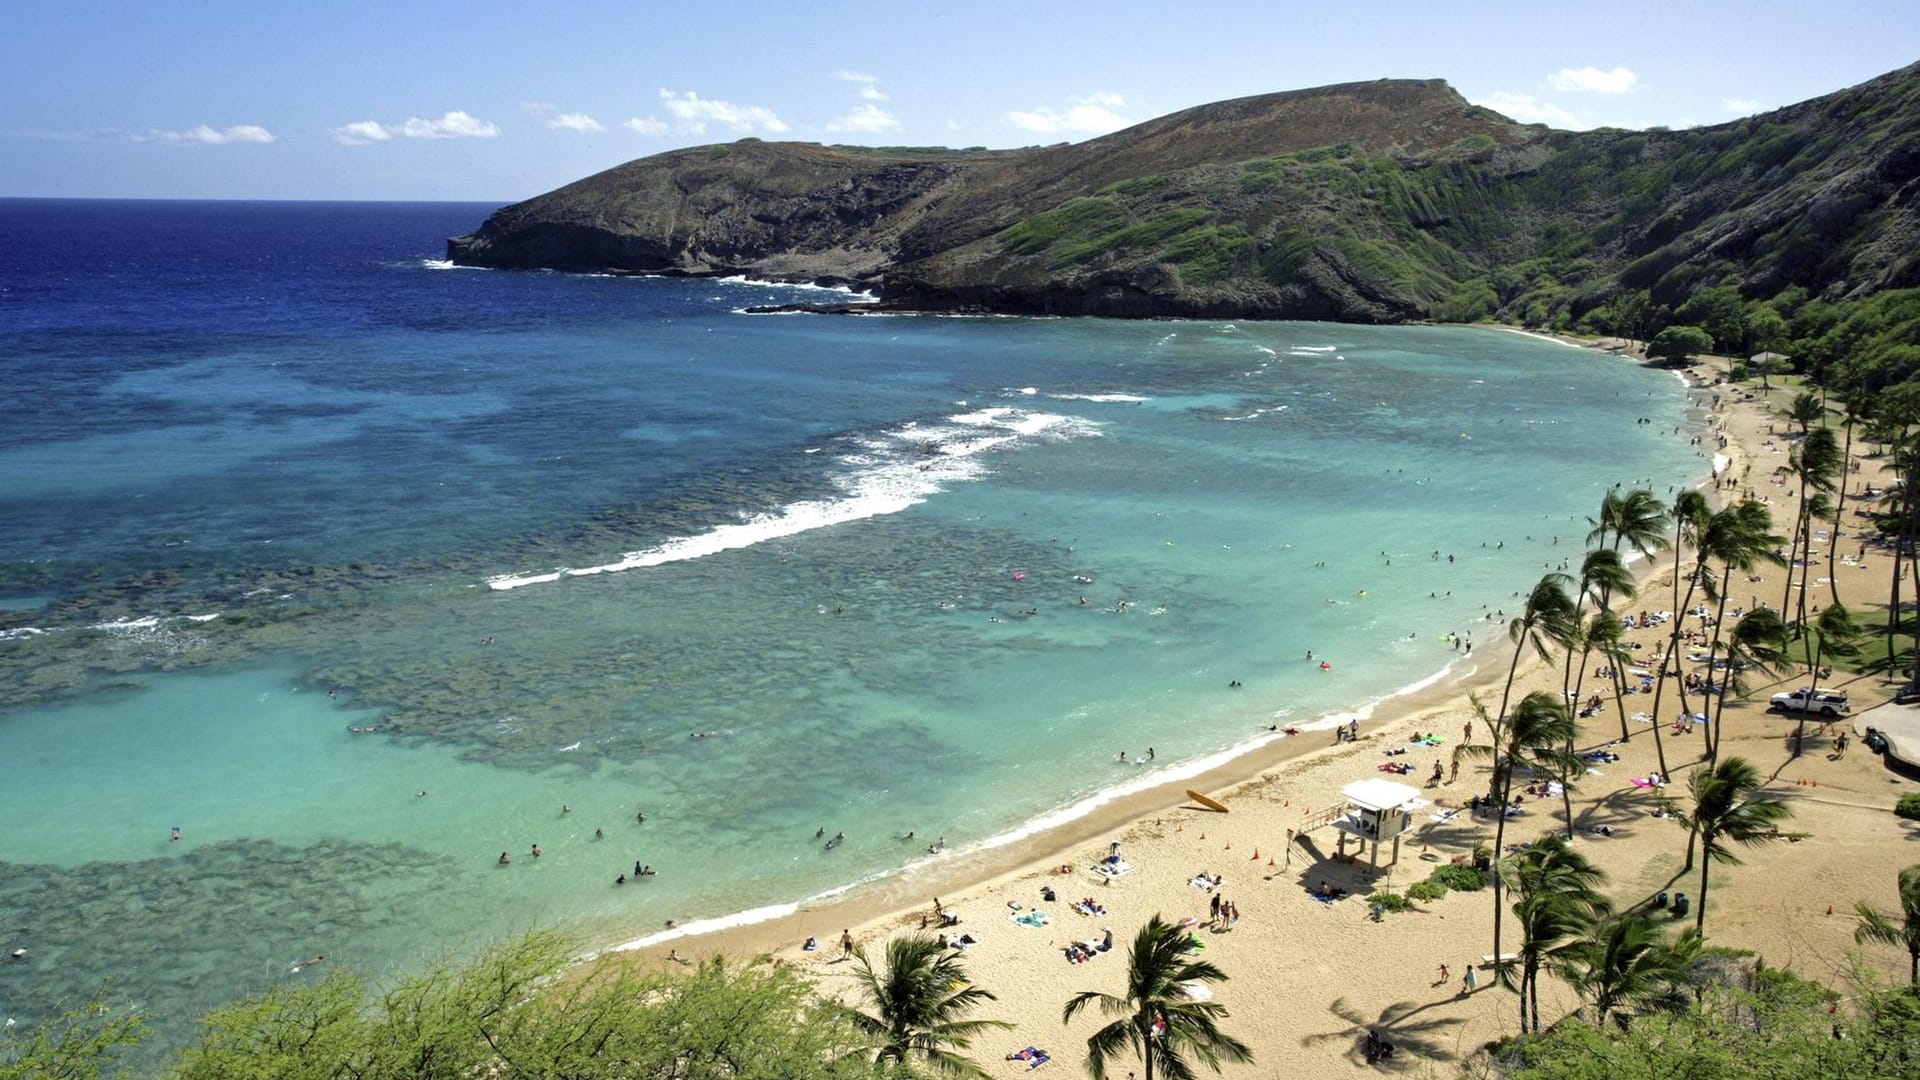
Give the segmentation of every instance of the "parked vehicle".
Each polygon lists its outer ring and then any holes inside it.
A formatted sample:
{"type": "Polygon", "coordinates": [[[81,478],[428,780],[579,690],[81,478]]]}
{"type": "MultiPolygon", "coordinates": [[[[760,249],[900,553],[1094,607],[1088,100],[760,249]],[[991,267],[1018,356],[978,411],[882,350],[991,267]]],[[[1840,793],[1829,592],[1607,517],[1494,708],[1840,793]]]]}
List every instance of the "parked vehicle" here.
{"type": "Polygon", "coordinates": [[[1845,715],[1851,712],[1850,703],[1846,694],[1840,691],[1823,690],[1816,688],[1804,688],[1776,694],[1770,698],[1771,708],[1789,712],[1809,712],[1830,717],[1845,715]]]}

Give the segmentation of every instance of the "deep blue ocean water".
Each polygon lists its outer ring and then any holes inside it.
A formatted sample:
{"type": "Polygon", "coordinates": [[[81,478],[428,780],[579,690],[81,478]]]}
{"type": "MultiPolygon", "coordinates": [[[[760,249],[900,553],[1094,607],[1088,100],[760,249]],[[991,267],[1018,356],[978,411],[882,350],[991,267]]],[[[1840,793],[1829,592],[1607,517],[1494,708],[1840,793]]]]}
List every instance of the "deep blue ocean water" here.
{"type": "Polygon", "coordinates": [[[593,947],[793,903],[864,880],[894,880],[1079,814],[1096,801],[1246,751],[1273,724],[1323,725],[1465,661],[1447,635],[1496,636],[1489,614],[1575,550],[1607,485],[1696,483],[1689,396],[1672,377],[1599,354],[1492,329],[907,317],[744,316],[741,307],[819,294],[760,283],[457,270],[438,262],[444,238],[478,225],[490,205],[0,201],[0,815],[0,939],[29,959],[0,969],[0,1013],[31,1019],[107,980],[177,1042],[199,1010],[286,979],[307,955],[385,972],[533,925],[562,923],[593,947]],[[637,859],[659,875],[616,886],[637,859]]]}

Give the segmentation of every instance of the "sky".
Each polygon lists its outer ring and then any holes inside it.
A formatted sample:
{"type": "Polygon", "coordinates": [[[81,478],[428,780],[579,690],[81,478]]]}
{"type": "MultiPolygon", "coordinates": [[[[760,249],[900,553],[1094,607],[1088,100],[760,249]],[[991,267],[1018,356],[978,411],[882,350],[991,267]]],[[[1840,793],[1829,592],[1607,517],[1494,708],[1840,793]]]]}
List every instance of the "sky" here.
{"type": "Polygon", "coordinates": [[[727,2],[450,3],[437,0],[294,2],[6,0],[0,46],[0,196],[60,197],[518,201],[612,166],[667,149],[751,137],[832,143],[1012,147],[1084,140],[1182,108],[1235,97],[1377,78],[1444,78],[1466,97],[1518,120],[1567,128],[1711,125],[1825,94],[1920,60],[1920,1],[1550,0],[1176,2],[875,4],[727,2]]]}

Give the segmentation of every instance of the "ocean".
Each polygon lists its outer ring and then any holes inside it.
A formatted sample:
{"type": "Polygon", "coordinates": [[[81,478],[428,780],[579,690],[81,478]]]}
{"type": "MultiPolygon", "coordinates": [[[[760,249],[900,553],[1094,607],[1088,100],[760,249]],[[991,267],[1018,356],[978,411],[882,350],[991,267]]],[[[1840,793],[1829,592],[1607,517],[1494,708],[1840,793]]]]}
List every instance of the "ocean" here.
{"type": "Polygon", "coordinates": [[[1689,445],[1699,405],[1673,376],[1599,353],[1492,328],[743,314],[745,306],[844,295],[762,282],[472,271],[440,262],[443,240],[481,222],[489,205],[0,201],[0,818],[0,944],[28,954],[0,968],[0,1013],[29,1023],[98,989],[144,1010],[172,1046],[207,1007],[315,972],[305,957],[392,974],[536,926],[564,925],[592,948],[758,918],[871,881],[899,880],[1080,816],[1102,801],[1245,754],[1287,726],[1319,729],[1469,664],[1464,640],[1495,641],[1518,592],[1577,553],[1607,486],[1697,484],[1709,466],[1689,445]]]}

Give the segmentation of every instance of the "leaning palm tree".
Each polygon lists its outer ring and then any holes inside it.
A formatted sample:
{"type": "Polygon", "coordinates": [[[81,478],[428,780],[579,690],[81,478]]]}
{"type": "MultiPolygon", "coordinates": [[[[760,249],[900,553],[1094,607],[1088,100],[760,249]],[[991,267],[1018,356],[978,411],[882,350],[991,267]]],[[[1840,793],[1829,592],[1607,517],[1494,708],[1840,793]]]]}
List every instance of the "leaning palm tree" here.
{"type": "MultiPolygon", "coordinates": [[[[1844,605],[1834,604],[1822,610],[1814,622],[1814,632],[1805,636],[1807,669],[1810,685],[1818,689],[1822,661],[1827,653],[1839,659],[1850,659],[1859,655],[1859,643],[1864,634],[1844,605]]],[[[1805,737],[1805,728],[1810,716],[1810,710],[1801,710],[1792,749],[1792,757],[1797,758],[1801,755],[1805,737]]]]}
{"type": "MultiPolygon", "coordinates": [[[[1664,659],[1658,673],[1651,712],[1657,718],[1660,714],[1660,706],[1669,671],[1677,671],[1685,614],[1691,606],[1694,591],[1707,570],[1706,553],[1700,549],[1699,537],[1712,512],[1709,502],[1701,492],[1689,488],[1676,496],[1670,515],[1675,528],[1671,548],[1674,554],[1673,617],[1664,659]],[[1680,591],[1682,549],[1688,546],[1695,548],[1696,560],[1693,573],[1686,575],[1687,587],[1684,602],[1680,591]]],[[[1655,746],[1662,776],[1669,774],[1657,722],[1655,728],[1655,746]]],[[[1683,682],[1678,689],[1682,714],[1691,712],[1683,682]]]]}
{"type": "Polygon", "coordinates": [[[1146,1080],[1152,1080],[1157,1071],[1172,1080],[1190,1080],[1194,1073],[1188,1054],[1218,1072],[1222,1061],[1240,1064],[1252,1062],[1252,1051],[1243,1043],[1219,1030],[1217,1023],[1228,1011],[1216,1002],[1191,1000],[1185,985],[1224,982],[1229,977],[1212,963],[1185,959],[1190,937],[1184,928],[1164,922],[1157,913],[1141,928],[1129,950],[1126,992],[1120,996],[1089,990],[1076,995],[1063,1008],[1063,1022],[1069,1023],[1088,1005],[1098,1004],[1101,1014],[1117,1018],[1088,1037],[1087,1071],[1092,1080],[1105,1080],[1107,1061],[1127,1049],[1143,1061],[1146,1080]]]}
{"type": "Polygon", "coordinates": [[[1741,757],[1730,757],[1708,771],[1696,771],[1689,779],[1692,806],[1676,816],[1699,840],[1702,852],[1700,889],[1695,928],[1704,936],[1704,916],[1707,905],[1710,866],[1717,862],[1738,866],[1740,861],[1723,842],[1729,840],[1747,847],[1782,839],[1777,825],[1793,815],[1791,809],[1763,789],[1758,769],[1741,757]]]}
{"type": "Polygon", "coordinates": [[[1550,645],[1569,646],[1578,631],[1576,609],[1570,591],[1575,585],[1574,578],[1555,572],[1544,575],[1528,594],[1521,614],[1508,622],[1508,635],[1516,646],[1502,694],[1499,712],[1495,715],[1492,742],[1497,746],[1500,741],[1500,726],[1504,722],[1519,661],[1529,645],[1544,660],[1551,660],[1550,645]]]}
{"type": "Polygon", "coordinates": [[[1609,905],[1597,888],[1606,875],[1557,835],[1536,843],[1514,859],[1502,861],[1498,868],[1514,898],[1512,909],[1520,935],[1518,984],[1514,985],[1504,967],[1498,969],[1504,982],[1516,989],[1520,1000],[1520,1031],[1539,1030],[1538,981],[1542,968],[1558,968],[1563,957],[1609,905]]]}
{"type": "MultiPolygon", "coordinates": [[[[1702,582],[1709,599],[1718,601],[1713,627],[1723,626],[1727,602],[1732,590],[1733,576],[1736,572],[1747,573],[1764,561],[1779,566],[1783,561],[1777,550],[1786,540],[1772,531],[1771,515],[1765,505],[1753,500],[1746,500],[1712,514],[1701,529],[1699,541],[1703,567],[1702,582]],[[1718,579],[1705,572],[1708,558],[1721,562],[1718,579]]],[[[1717,716],[1709,732],[1708,758],[1717,762],[1719,743],[1719,722],[1717,716]]],[[[1719,641],[1717,631],[1709,646],[1708,671],[1711,679],[1719,641]]]]}
{"type": "Polygon", "coordinates": [[[1727,666],[1714,695],[1718,702],[1711,725],[1714,733],[1713,748],[1717,755],[1719,729],[1724,721],[1724,709],[1728,695],[1744,699],[1749,689],[1749,673],[1776,678],[1789,671],[1792,661],[1786,641],[1787,630],[1784,622],[1777,613],[1765,608],[1744,615],[1725,640],[1727,666]]]}
{"type": "Polygon", "coordinates": [[[876,1063],[908,1064],[910,1058],[923,1062],[937,1073],[949,1077],[986,1077],[986,1073],[971,1060],[953,1051],[968,1049],[974,1036],[986,1030],[1012,1026],[1002,1021],[960,1019],[994,994],[970,984],[959,956],[934,939],[917,933],[891,939],[886,946],[887,971],[883,974],[874,969],[864,949],[855,950],[855,981],[872,1009],[871,1014],[848,1008],[848,1019],[876,1043],[861,1053],[873,1052],[876,1063]]]}
{"type": "Polygon", "coordinates": [[[1856,911],[1862,922],[1855,934],[1857,942],[1902,946],[1908,951],[1910,960],[1910,984],[1915,994],[1920,994],[1920,864],[1903,869],[1897,878],[1901,911],[1896,916],[1884,913],[1864,903],[1858,904],[1856,911]]]}
{"type": "Polygon", "coordinates": [[[1838,380],[1843,389],[1844,439],[1840,455],[1841,479],[1836,491],[1831,516],[1831,542],[1828,549],[1828,574],[1831,603],[1839,603],[1837,560],[1846,492],[1845,474],[1852,464],[1851,448],[1856,424],[1862,421],[1871,421],[1873,414],[1873,399],[1867,394],[1864,374],[1858,364],[1841,362],[1838,380]]]}
{"type": "Polygon", "coordinates": [[[1489,749],[1493,756],[1493,807],[1496,817],[1494,849],[1497,870],[1493,876],[1494,924],[1493,954],[1497,975],[1507,966],[1501,954],[1503,877],[1497,865],[1504,851],[1504,836],[1512,777],[1517,769],[1524,768],[1561,778],[1564,785],[1573,774],[1576,759],[1561,748],[1578,728],[1567,707],[1546,691],[1534,691],[1517,703],[1489,749]]]}
{"type": "MultiPolygon", "coordinates": [[[[1577,670],[1569,647],[1565,682],[1572,683],[1565,689],[1572,690],[1584,678],[1586,664],[1594,647],[1608,643],[1607,634],[1594,635],[1594,629],[1613,630],[1612,644],[1617,644],[1624,628],[1610,606],[1615,597],[1630,600],[1637,594],[1636,582],[1617,551],[1603,548],[1590,551],[1584,558],[1577,584],[1575,615],[1587,596],[1593,596],[1599,610],[1583,641],[1577,632],[1573,638],[1582,646],[1577,670]]],[[[1630,738],[1622,691],[1622,663],[1611,663],[1614,698],[1618,704],[1623,741],[1630,738]]]]}
{"type": "MultiPolygon", "coordinates": [[[[1830,503],[1815,500],[1815,496],[1830,495],[1843,464],[1839,444],[1831,428],[1819,427],[1807,433],[1799,446],[1790,451],[1789,463],[1797,477],[1799,490],[1789,542],[1789,556],[1781,612],[1791,611],[1794,568],[1800,555],[1811,549],[1811,520],[1830,509],[1830,503]]],[[[1806,580],[1811,576],[1803,570],[1802,577],[1803,604],[1806,580]]],[[[1811,571],[1810,559],[1805,571],[1811,571]]]]}
{"type": "Polygon", "coordinates": [[[1687,999],[1686,988],[1692,980],[1690,959],[1697,953],[1698,934],[1690,929],[1683,932],[1679,940],[1669,945],[1661,928],[1645,915],[1634,913],[1598,921],[1577,944],[1561,953],[1559,970],[1589,1003],[1595,1023],[1604,1027],[1611,1019],[1624,1026],[1630,1013],[1684,1009],[1687,999]]]}

